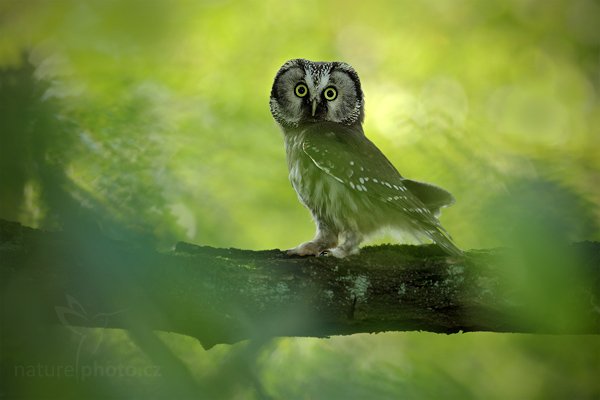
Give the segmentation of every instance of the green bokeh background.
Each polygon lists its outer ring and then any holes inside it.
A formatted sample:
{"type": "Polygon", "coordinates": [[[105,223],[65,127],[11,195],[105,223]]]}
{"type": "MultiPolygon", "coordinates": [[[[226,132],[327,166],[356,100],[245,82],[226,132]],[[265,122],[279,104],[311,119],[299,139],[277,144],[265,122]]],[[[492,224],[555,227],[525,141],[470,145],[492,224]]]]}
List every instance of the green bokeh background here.
{"type": "MultiPolygon", "coordinates": [[[[142,240],[166,250],[179,240],[215,246],[257,249],[289,248],[311,237],[314,228],[307,211],[300,206],[288,181],[282,137],[268,111],[268,97],[275,72],[287,59],[342,60],[354,66],[361,78],[366,98],[365,131],[405,176],[438,184],[454,193],[458,202],[443,214],[442,221],[461,248],[544,246],[558,240],[600,240],[600,2],[592,0],[423,1],[158,1],[0,0],[0,217],[35,227],[95,232],[120,240],[142,240]]],[[[600,395],[600,340],[597,336],[557,337],[498,334],[435,335],[424,333],[392,333],[327,339],[279,339],[257,347],[248,342],[204,351],[194,339],[168,334],[160,335],[211,397],[272,398],[593,398],[600,395]]],[[[132,382],[106,378],[92,382],[99,397],[137,395],[160,385],[167,394],[174,381],[145,379],[132,382]]],[[[103,347],[117,359],[143,363],[143,356],[120,331],[104,333],[103,347]]],[[[39,396],[49,384],[36,379],[15,387],[17,393],[39,396]]],[[[88,394],[87,389],[54,382],[56,393],[88,394]]]]}

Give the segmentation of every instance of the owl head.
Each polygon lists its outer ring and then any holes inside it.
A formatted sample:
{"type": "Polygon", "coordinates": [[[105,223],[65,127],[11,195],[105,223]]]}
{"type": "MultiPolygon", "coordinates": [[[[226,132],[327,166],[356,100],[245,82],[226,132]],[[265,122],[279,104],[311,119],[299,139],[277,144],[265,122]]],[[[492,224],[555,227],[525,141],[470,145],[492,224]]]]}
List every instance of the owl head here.
{"type": "Polygon", "coordinates": [[[364,99],[359,78],[354,69],[348,64],[341,62],[314,62],[304,59],[294,59],[285,63],[276,74],[270,97],[270,109],[275,120],[284,128],[296,127],[306,124],[327,121],[347,125],[362,124],[364,117],[364,99]]]}

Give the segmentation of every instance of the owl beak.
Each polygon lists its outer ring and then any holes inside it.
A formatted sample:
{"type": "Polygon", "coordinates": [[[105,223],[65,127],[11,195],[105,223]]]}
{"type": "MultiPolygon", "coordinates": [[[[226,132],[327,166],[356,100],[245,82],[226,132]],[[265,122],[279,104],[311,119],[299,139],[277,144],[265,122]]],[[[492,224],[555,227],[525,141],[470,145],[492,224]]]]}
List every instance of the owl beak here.
{"type": "Polygon", "coordinates": [[[313,99],[312,102],[312,116],[314,117],[316,112],[317,104],[317,99],[313,99]]]}

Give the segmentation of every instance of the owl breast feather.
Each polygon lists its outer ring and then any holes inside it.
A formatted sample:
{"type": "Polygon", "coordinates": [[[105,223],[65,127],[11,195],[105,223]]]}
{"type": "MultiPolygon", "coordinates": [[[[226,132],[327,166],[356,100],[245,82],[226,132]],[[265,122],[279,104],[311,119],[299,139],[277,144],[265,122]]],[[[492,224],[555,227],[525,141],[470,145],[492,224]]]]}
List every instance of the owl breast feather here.
{"type": "Polygon", "coordinates": [[[375,207],[369,197],[352,190],[316,166],[312,159],[302,150],[302,137],[297,137],[286,138],[286,150],[290,181],[297,193],[299,199],[311,212],[316,220],[324,222],[339,231],[352,231],[368,234],[382,227],[385,223],[385,211],[380,207],[375,207]]]}

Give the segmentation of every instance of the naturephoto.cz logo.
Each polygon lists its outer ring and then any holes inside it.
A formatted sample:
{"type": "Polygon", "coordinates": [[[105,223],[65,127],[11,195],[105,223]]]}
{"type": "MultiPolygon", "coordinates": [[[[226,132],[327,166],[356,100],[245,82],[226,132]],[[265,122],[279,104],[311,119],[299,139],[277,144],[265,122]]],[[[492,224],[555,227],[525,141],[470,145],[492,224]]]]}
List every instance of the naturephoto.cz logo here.
{"type": "Polygon", "coordinates": [[[104,329],[89,329],[81,326],[91,326],[99,328],[106,328],[111,317],[126,311],[122,310],[108,313],[103,312],[94,314],[88,313],[84,307],[72,296],[66,294],[67,306],[54,306],[59,321],[78,338],[74,362],[70,364],[46,364],[40,363],[14,366],[14,377],[61,378],[74,378],[81,380],[92,378],[145,377],[161,377],[159,366],[152,365],[146,366],[139,366],[119,364],[101,363],[94,361],[81,364],[81,358],[83,351],[88,356],[94,356],[102,344],[105,333],[104,329]]]}
{"type": "Polygon", "coordinates": [[[101,364],[95,361],[91,364],[78,365],[72,364],[66,364],[62,365],[58,364],[52,365],[38,363],[31,365],[16,365],[14,368],[15,377],[42,378],[76,378],[81,381],[92,378],[149,377],[161,377],[159,366],[134,367],[130,365],[114,364],[101,364]]]}

